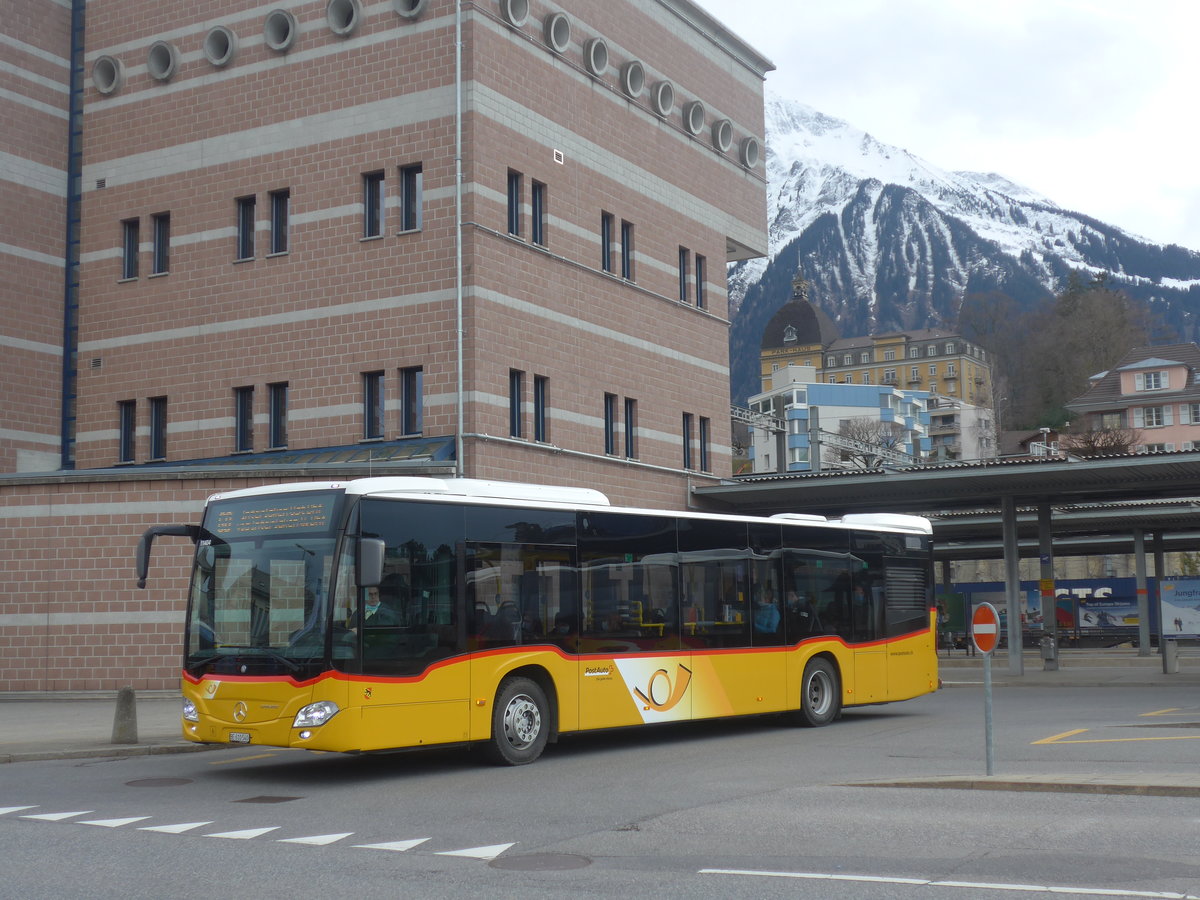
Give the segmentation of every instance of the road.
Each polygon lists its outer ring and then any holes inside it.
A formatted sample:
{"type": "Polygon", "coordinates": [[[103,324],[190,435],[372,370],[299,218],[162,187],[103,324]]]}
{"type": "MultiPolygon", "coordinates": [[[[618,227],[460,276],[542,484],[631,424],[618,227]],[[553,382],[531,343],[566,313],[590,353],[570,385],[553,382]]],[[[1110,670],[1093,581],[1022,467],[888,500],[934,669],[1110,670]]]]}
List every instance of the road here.
{"type": "MultiPolygon", "coordinates": [[[[851,711],[832,727],[808,731],[774,718],[606,733],[565,739],[530,767],[495,768],[463,749],[353,758],[254,748],[108,760],[22,762],[0,770],[0,858],[4,858],[3,894],[21,898],[312,897],[648,897],[955,898],[1085,896],[1200,896],[1197,796],[1149,796],[868,786],[863,782],[984,773],[982,692],[962,687],[902,704],[851,711]]],[[[1200,701],[1193,688],[1086,688],[998,689],[995,702],[996,772],[1001,776],[1092,774],[1194,779],[1200,738],[1200,701]]]]}

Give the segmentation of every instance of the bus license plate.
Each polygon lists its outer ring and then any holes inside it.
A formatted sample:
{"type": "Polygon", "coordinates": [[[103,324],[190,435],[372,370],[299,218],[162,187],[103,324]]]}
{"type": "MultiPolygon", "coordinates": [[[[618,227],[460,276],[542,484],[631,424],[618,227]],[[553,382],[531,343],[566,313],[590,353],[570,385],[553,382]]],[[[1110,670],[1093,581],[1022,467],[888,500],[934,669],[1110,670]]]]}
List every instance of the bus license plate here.
{"type": "Polygon", "coordinates": [[[250,743],[251,736],[249,733],[241,732],[230,732],[228,738],[229,742],[233,743],[248,744],[250,743]]]}

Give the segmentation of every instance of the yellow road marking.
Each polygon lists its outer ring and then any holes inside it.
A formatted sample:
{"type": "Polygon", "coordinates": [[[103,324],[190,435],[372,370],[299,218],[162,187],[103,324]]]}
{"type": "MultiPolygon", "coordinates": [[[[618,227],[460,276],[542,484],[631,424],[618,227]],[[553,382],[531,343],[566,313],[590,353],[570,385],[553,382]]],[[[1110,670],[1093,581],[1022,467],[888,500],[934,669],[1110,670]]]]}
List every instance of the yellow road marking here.
{"type": "Polygon", "coordinates": [[[263,753],[254,755],[239,757],[227,760],[214,761],[209,763],[211,765],[222,765],[273,757],[278,751],[273,752],[263,753]]]}
{"type": "Polygon", "coordinates": [[[1047,744],[1063,742],[1062,739],[1078,734],[1084,733],[1089,729],[1077,729],[1032,742],[1033,745],[1043,744],[1047,744]]]}
{"type": "Polygon", "coordinates": [[[1047,738],[1032,742],[1032,744],[1080,744],[1103,743],[1135,742],[1181,740],[1200,740],[1200,735],[1184,735],[1102,739],[1094,738],[1090,739],[1072,740],[1065,739],[1074,735],[1086,733],[1089,729],[1078,729],[1047,738]]]}
{"type": "Polygon", "coordinates": [[[1144,717],[1161,716],[1169,713],[1182,712],[1181,708],[1168,708],[1160,710],[1140,714],[1144,717]]]}

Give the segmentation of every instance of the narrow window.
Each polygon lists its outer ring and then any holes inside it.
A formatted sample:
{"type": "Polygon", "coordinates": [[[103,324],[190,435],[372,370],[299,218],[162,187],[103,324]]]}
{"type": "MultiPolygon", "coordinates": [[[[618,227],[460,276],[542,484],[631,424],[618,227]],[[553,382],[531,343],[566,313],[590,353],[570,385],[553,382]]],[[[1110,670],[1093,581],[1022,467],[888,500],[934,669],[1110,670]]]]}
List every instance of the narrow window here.
{"type": "Polygon", "coordinates": [[[604,449],[606,454],[612,455],[616,453],[616,427],[617,405],[617,395],[606,393],[604,397],[604,449]]]}
{"type": "Polygon", "coordinates": [[[694,418],[692,413],[684,413],[682,419],[683,464],[683,468],[689,470],[693,468],[693,444],[694,418]]]}
{"type": "Polygon", "coordinates": [[[613,214],[602,212],[601,217],[601,262],[602,270],[609,273],[613,272],[612,248],[614,236],[614,228],[615,222],[613,214]]]}
{"type": "Polygon", "coordinates": [[[132,400],[119,402],[119,440],[118,457],[120,462],[125,463],[135,461],[136,434],[136,401],[132,400]]]}
{"type": "Polygon", "coordinates": [[[523,436],[522,419],[522,404],[524,385],[524,372],[514,369],[509,372],[509,435],[518,438],[523,436]]]}
{"type": "Polygon", "coordinates": [[[270,192],[271,208],[271,254],[285,254],[289,248],[289,214],[290,190],[285,189],[270,192]]]}
{"type": "Polygon", "coordinates": [[[244,260],[253,259],[255,255],[255,231],[256,197],[252,195],[237,199],[237,260],[244,260]]]}
{"type": "Polygon", "coordinates": [[[377,439],[383,437],[384,431],[384,399],[383,386],[384,374],[381,370],[363,373],[363,403],[364,439],[377,439]]]}
{"type": "Polygon", "coordinates": [[[683,303],[688,303],[690,272],[690,251],[681,245],[678,249],[678,278],[679,292],[678,299],[683,303]]]}
{"type": "Polygon", "coordinates": [[[138,218],[122,220],[122,279],[133,279],[138,277],[138,255],[140,236],[140,222],[138,218]]]}
{"type": "Polygon", "coordinates": [[[150,460],[160,460],[166,458],[167,427],[167,398],[161,396],[149,398],[150,412],[150,460]]]}
{"type": "Polygon", "coordinates": [[[510,235],[521,236],[521,208],[522,186],[522,174],[510,169],[508,173],[507,206],[507,230],[510,235]]]}
{"type": "Polygon", "coordinates": [[[698,309],[705,309],[707,304],[706,291],[706,257],[696,253],[695,260],[695,302],[698,309]]]}
{"type": "Polygon", "coordinates": [[[547,242],[546,235],[546,196],[547,190],[545,184],[537,181],[532,181],[531,188],[531,238],[533,243],[540,246],[545,246],[547,242]]]}
{"type": "Polygon", "coordinates": [[[421,163],[400,167],[400,191],[401,231],[414,231],[422,229],[423,183],[423,171],[421,163]]]}
{"type": "Polygon", "coordinates": [[[409,367],[400,370],[401,382],[401,434],[406,435],[414,435],[422,433],[423,425],[423,367],[409,367]]]}
{"type": "Polygon", "coordinates": [[[548,442],[549,438],[548,431],[547,410],[548,406],[548,378],[544,376],[535,376],[533,400],[534,404],[534,439],[539,442],[548,442]]]}
{"type": "Polygon", "coordinates": [[[363,238],[379,237],[383,234],[384,214],[384,173],[379,171],[364,174],[362,178],[363,182],[363,238]]]}
{"type": "Polygon", "coordinates": [[[235,416],[235,451],[240,452],[253,451],[253,416],[254,388],[250,386],[234,388],[235,416]]]}
{"type": "Polygon", "coordinates": [[[288,382],[269,384],[269,433],[270,445],[272,449],[285,448],[288,443],[288,382]]]}
{"type": "Polygon", "coordinates": [[[169,211],[152,216],[153,232],[153,263],[152,270],[153,274],[162,274],[169,271],[170,217],[169,211]]]}
{"type": "Polygon", "coordinates": [[[625,456],[632,459],[637,457],[637,400],[630,398],[624,398],[624,444],[625,456]]]}
{"type": "Polygon", "coordinates": [[[704,472],[711,472],[710,451],[710,445],[711,423],[709,418],[703,417],[699,417],[699,456],[700,470],[704,472]]]}
{"type": "Polygon", "coordinates": [[[633,261],[634,245],[634,227],[632,223],[623,220],[621,224],[621,273],[623,278],[627,280],[634,280],[634,265],[633,261]]]}

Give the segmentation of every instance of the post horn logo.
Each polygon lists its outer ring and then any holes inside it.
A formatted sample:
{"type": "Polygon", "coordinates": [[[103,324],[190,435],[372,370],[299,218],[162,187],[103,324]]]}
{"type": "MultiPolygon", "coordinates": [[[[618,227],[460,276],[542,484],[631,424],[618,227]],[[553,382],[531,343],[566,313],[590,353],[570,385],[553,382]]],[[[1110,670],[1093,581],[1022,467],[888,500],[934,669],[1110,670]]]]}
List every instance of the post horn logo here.
{"type": "Polygon", "coordinates": [[[668,711],[677,705],[683,697],[690,683],[693,672],[681,664],[677,668],[676,678],[673,683],[670,675],[666,669],[659,669],[650,676],[644,691],[640,688],[635,688],[634,693],[651,709],[661,712],[668,711]]]}
{"type": "Polygon", "coordinates": [[[243,722],[246,718],[248,714],[248,708],[244,701],[238,701],[233,708],[233,718],[239,723],[243,722]]]}

